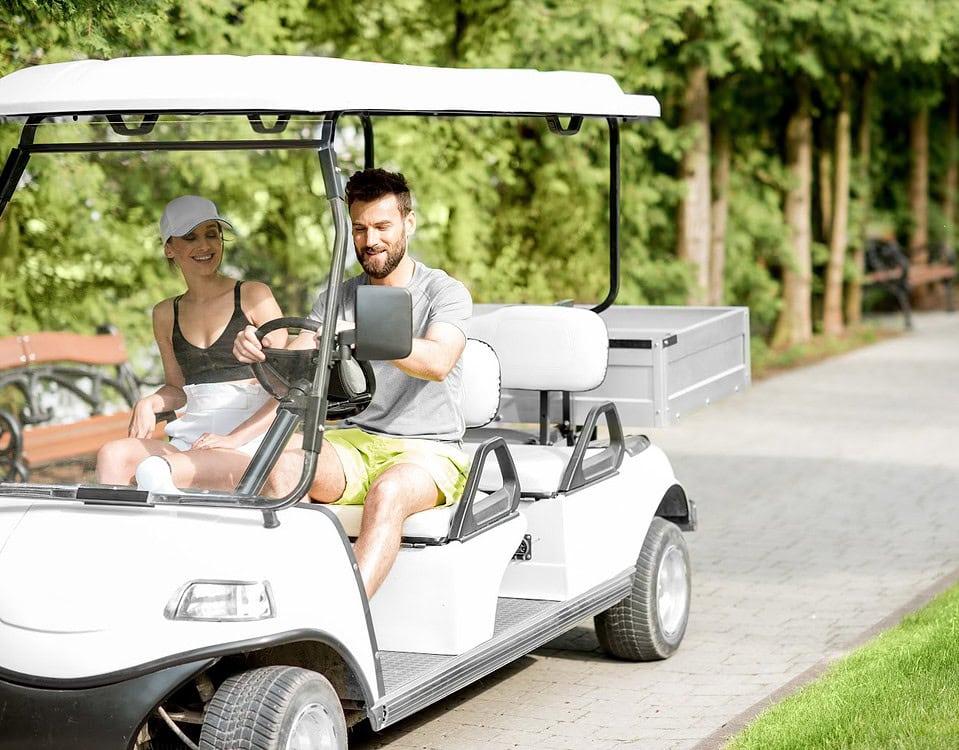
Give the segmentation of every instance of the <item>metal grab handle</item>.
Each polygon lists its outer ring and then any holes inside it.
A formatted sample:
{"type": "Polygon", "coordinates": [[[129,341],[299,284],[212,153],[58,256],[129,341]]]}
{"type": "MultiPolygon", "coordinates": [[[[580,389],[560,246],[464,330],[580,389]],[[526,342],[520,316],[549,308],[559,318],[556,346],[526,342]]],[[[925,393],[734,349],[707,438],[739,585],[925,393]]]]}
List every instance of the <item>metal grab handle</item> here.
{"type": "Polygon", "coordinates": [[[613,402],[606,402],[597,405],[590,410],[575,445],[559,486],[559,492],[565,493],[617,471],[622,462],[625,452],[625,443],[622,425],[616,406],[613,402]],[[597,454],[588,458],[586,456],[592,434],[600,416],[605,417],[609,434],[609,444],[597,454]]]}
{"type": "Polygon", "coordinates": [[[449,541],[465,541],[515,513],[519,503],[520,491],[516,468],[506,442],[502,437],[493,437],[480,445],[474,455],[471,468],[461,500],[456,507],[451,521],[449,541]],[[498,462],[503,483],[502,487],[490,494],[478,500],[476,498],[481,477],[490,453],[493,453],[498,462]]]}

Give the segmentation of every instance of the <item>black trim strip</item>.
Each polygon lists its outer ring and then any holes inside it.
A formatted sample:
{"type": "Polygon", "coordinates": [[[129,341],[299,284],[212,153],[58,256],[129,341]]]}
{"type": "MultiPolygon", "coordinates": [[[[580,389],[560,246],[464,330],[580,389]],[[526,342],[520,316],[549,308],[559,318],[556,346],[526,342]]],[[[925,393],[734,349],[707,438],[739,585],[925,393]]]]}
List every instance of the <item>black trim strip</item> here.
{"type": "Polygon", "coordinates": [[[179,141],[107,142],[75,142],[35,144],[29,148],[29,153],[85,153],[149,151],[259,150],[320,149],[328,145],[322,140],[312,139],[238,139],[227,141],[179,141]]]}
{"type": "Polygon", "coordinates": [[[615,339],[611,338],[609,341],[610,348],[625,349],[652,349],[652,341],[649,339],[615,339]]]}
{"type": "Polygon", "coordinates": [[[106,748],[131,748],[138,729],[157,706],[194,676],[209,667],[212,662],[200,661],[171,667],[122,682],[76,690],[45,689],[14,684],[0,680],[0,704],[3,708],[0,747],[36,750],[102,750],[106,748]]]}

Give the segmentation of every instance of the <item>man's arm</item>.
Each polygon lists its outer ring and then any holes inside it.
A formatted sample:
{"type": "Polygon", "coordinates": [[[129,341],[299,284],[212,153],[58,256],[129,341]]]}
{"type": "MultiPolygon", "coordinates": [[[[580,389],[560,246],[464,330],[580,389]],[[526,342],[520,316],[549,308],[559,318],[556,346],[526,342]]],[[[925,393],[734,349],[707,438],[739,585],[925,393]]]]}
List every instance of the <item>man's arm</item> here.
{"type": "Polygon", "coordinates": [[[433,381],[442,381],[448,376],[461,356],[466,344],[466,337],[462,330],[452,323],[436,322],[429,326],[424,337],[413,339],[411,353],[402,359],[390,362],[405,373],[416,378],[433,381]]]}

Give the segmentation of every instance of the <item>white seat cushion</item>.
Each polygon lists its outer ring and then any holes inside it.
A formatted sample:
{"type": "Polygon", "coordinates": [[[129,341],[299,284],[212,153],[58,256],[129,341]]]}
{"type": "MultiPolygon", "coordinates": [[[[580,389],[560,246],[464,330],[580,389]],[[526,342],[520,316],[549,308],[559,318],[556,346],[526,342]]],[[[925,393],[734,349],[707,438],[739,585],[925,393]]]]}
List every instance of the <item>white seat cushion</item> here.
{"type": "MultiPolygon", "coordinates": [[[[438,540],[448,537],[455,504],[430,509],[416,513],[408,517],[404,523],[402,533],[405,538],[426,539],[433,539],[438,540]]],[[[348,537],[354,538],[359,535],[364,505],[341,505],[331,504],[325,506],[337,516],[348,537]]]]}
{"type": "Polygon", "coordinates": [[[463,367],[461,400],[463,408],[466,427],[481,427],[492,421],[498,413],[500,402],[500,368],[498,358],[491,346],[483,341],[469,338],[462,356],[463,367]]]}
{"type": "MultiPolygon", "coordinates": [[[[552,445],[548,446],[511,444],[508,447],[515,464],[522,496],[551,496],[556,494],[574,448],[563,445],[552,445]]],[[[502,477],[497,461],[491,457],[486,463],[480,481],[480,489],[486,492],[493,492],[502,486],[502,477]]],[[[599,452],[603,448],[593,448],[586,451],[587,458],[599,452]]],[[[468,451],[475,451],[478,444],[468,444],[463,448],[468,451]]]]}
{"type": "Polygon", "coordinates": [[[597,313],[583,308],[534,305],[512,305],[470,318],[466,324],[467,336],[487,342],[499,358],[503,388],[542,391],[583,391],[598,387],[604,381],[608,359],[608,334],[605,323],[597,313]]]}

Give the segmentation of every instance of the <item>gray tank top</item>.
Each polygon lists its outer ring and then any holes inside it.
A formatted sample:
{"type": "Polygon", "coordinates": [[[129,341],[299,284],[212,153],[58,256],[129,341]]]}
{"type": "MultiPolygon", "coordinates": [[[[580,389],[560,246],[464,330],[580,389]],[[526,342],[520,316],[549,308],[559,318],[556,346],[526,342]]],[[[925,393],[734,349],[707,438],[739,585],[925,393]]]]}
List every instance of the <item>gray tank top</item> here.
{"type": "Polygon", "coordinates": [[[232,352],[233,342],[238,332],[251,324],[242,309],[240,299],[240,290],[242,282],[237,282],[234,288],[234,311],[226,327],[220,337],[207,348],[198,347],[187,341],[180,330],[178,318],[178,305],[183,294],[174,298],[174,316],[172,336],[173,352],[182,372],[186,385],[244,380],[254,377],[250,366],[237,361],[232,352]]]}

